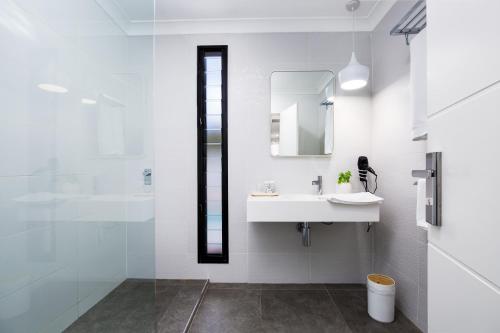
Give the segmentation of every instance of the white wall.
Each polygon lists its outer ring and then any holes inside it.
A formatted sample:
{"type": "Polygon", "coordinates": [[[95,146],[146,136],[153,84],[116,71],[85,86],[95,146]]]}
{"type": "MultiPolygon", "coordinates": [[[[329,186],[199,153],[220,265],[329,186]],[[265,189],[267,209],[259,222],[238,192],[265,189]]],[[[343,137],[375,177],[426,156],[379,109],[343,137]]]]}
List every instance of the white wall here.
{"type": "Polygon", "coordinates": [[[498,151],[500,114],[498,109],[500,98],[500,51],[498,40],[495,25],[500,7],[500,2],[483,0],[445,1],[428,1],[428,84],[429,151],[442,151],[443,178],[443,219],[441,227],[431,227],[429,234],[429,332],[500,332],[500,254],[498,204],[498,189],[500,182],[494,171],[500,162],[498,151]]]}
{"type": "Polygon", "coordinates": [[[425,154],[426,144],[421,142],[412,142],[411,131],[411,114],[409,89],[410,59],[409,47],[405,44],[404,37],[391,37],[388,33],[409,8],[408,2],[395,5],[374,31],[372,36],[373,68],[373,107],[372,158],[370,162],[379,175],[379,193],[385,200],[381,208],[381,222],[375,228],[375,270],[380,273],[388,274],[397,280],[396,302],[399,309],[423,331],[427,330],[427,275],[426,252],[427,232],[417,228],[415,220],[416,186],[412,185],[415,180],[411,176],[411,169],[425,169],[425,154]]]}
{"type": "MultiPolygon", "coordinates": [[[[335,110],[335,145],[333,158],[271,158],[270,150],[270,74],[278,70],[330,70],[337,73],[350,58],[350,33],[289,33],[283,34],[244,34],[165,36],[157,37],[155,70],[156,214],[156,272],[158,278],[209,278],[213,281],[247,282],[364,282],[365,273],[371,270],[371,235],[365,232],[365,225],[341,224],[330,226],[315,224],[312,230],[312,248],[303,248],[294,224],[247,224],[246,219],[246,198],[263,180],[275,179],[280,192],[315,192],[311,182],[317,175],[324,175],[325,192],[334,191],[338,172],[349,169],[355,174],[358,155],[370,155],[371,107],[370,92],[366,90],[350,95],[338,94],[335,110]],[[228,128],[229,164],[229,265],[197,265],[197,176],[196,99],[196,45],[225,44],[229,46],[228,128]]],[[[361,34],[359,38],[358,60],[366,64],[371,63],[369,34],[361,34]]],[[[358,182],[353,178],[356,189],[361,189],[358,182]]]]}

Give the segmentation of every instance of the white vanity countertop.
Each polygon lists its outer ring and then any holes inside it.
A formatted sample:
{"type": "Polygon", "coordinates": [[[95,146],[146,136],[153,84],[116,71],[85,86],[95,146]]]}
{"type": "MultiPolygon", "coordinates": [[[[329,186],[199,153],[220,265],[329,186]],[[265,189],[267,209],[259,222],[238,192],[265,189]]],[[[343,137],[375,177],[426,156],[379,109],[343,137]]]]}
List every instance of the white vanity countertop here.
{"type": "Polygon", "coordinates": [[[249,196],[247,200],[247,222],[378,222],[380,203],[384,200],[369,193],[353,193],[351,194],[328,194],[324,195],[304,194],[287,194],[271,197],[249,196]]]}

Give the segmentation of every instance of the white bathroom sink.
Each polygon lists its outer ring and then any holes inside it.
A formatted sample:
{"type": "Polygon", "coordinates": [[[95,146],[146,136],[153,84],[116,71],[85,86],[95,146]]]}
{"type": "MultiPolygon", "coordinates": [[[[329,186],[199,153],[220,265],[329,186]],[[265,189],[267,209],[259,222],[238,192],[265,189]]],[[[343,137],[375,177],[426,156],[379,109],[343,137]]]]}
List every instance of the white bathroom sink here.
{"type": "Polygon", "coordinates": [[[257,197],[249,196],[247,200],[247,222],[379,222],[379,215],[380,201],[366,202],[358,202],[353,195],[353,200],[349,200],[349,196],[344,196],[340,198],[347,202],[332,202],[332,194],[321,195],[305,194],[284,194],[273,197],[257,197]],[[354,204],[348,201],[356,201],[354,204]]]}
{"type": "Polygon", "coordinates": [[[33,193],[30,193],[13,199],[14,202],[26,204],[41,205],[55,204],[66,201],[71,200],[75,200],[84,198],[88,197],[87,195],[77,194],[60,193],[46,192],[37,192],[33,193]]]}
{"type": "Polygon", "coordinates": [[[64,193],[54,192],[32,192],[12,199],[16,206],[16,219],[21,222],[33,222],[42,223],[58,221],[68,222],[73,221],[78,218],[79,206],[82,201],[88,200],[89,195],[81,194],[64,193]]]}
{"type": "Polygon", "coordinates": [[[65,222],[144,222],[151,221],[154,217],[154,193],[112,194],[102,194],[94,195],[40,192],[27,194],[13,199],[18,206],[18,218],[21,221],[40,222],[60,221],[65,222]]]}
{"type": "Polygon", "coordinates": [[[154,219],[154,195],[150,193],[146,194],[112,194],[92,195],[87,200],[80,203],[81,215],[81,220],[92,222],[103,221],[108,222],[145,222],[154,219]]]}
{"type": "Polygon", "coordinates": [[[369,192],[361,192],[357,193],[337,193],[324,196],[329,202],[348,205],[365,205],[381,203],[385,200],[384,199],[373,194],[369,192]]]}

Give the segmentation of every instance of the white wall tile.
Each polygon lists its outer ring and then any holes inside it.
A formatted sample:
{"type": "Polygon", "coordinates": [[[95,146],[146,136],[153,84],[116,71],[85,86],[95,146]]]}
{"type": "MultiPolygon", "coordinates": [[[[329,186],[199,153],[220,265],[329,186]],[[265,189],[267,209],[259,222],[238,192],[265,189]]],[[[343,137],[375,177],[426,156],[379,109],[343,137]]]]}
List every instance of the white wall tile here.
{"type": "MultiPolygon", "coordinates": [[[[381,234],[381,230],[377,229],[376,232],[376,254],[380,259],[380,261],[385,262],[397,268],[399,272],[412,278],[418,284],[419,276],[418,243],[414,237],[409,238],[404,236],[404,234],[390,232],[381,234]]],[[[397,221],[400,223],[403,221],[397,221]]]]}
{"type": "Polygon", "coordinates": [[[246,220],[242,217],[239,219],[235,219],[231,218],[231,213],[230,216],[229,230],[231,230],[231,236],[229,240],[229,247],[231,253],[246,253],[248,250],[248,230],[249,226],[247,224],[246,220]]]}
{"type": "Polygon", "coordinates": [[[0,238],[22,232],[30,228],[30,224],[22,220],[19,211],[19,204],[16,204],[15,199],[25,195],[30,192],[29,186],[30,182],[30,177],[0,177],[0,188],[2,189],[0,192],[0,238]]]}
{"type": "MultiPolygon", "coordinates": [[[[405,314],[406,317],[410,319],[413,323],[418,324],[418,310],[419,290],[417,281],[418,277],[406,275],[397,270],[397,268],[383,261],[376,264],[377,269],[377,273],[387,275],[393,278],[396,282],[396,307],[405,314]]],[[[377,262],[379,259],[377,256],[377,262]]]]}
{"type": "Polygon", "coordinates": [[[416,187],[412,185],[415,180],[411,175],[411,169],[424,169],[426,146],[425,142],[413,142],[411,135],[411,113],[409,88],[410,60],[409,49],[403,38],[389,36],[388,32],[393,26],[408,10],[412,2],[400,2],[393,7],[372,34],[373,71],[372,100],[373,113],[372,136],[372,157],[369,164],[378,172],[379,188],[377,193],[386,199],[381,207],[381,222],[375,225],[375,272],[391,275],[396,281],[396,303],[400,310],[422,330],[426,331],[425,320],[419,320],[419,313],[427,311],[425,302],[419,301],[425,298],[425,285],[418,282],[427,277],[426,262],[422,257],[426,254],[421,248],[422,232],[416,226],[416,187]]]}
{"type": "MultiPolygon", "coordinates": [[[[293,281],[308,282],[310,259],[293,224],[246,224],[246,198],[249,193],[258,189],[259,183],[274,178],[280,192],[315,193],[310,181],[318,175],[323,175],[325,192],[334,191],[338,171],[347,169],[356,170],[357,156],[368,154],[370,150],[371,105],[369,88],[355,94],[348,94],[338,91],[335,113],[335,145],[333,158],[315,158],[283,159],[270,157],[270,75],[275,70],[330,70],[337,72],[350,59],[350,33],[237,34],[215,35],[163,36],[156,38],[155,126],[156,154],[156,213],[157,217],[156,238],[157,276],[161,278],[197,277],[203,278],[211,274],[196,265],[197,196],[196,177],[196,45],[229,45],[228,127],[229,147],[229,238],[230,262],[248,253],[247,280],[256,280],[280,282],[293,281]],[[279,259],[279,265],[271,267],[273,262],[279,259]],[[292,278],[287,273],[299,271],[292,278]]],[[[318,254],[334,253],[344,245],[348,248],[342,252],[346,259],[350,259],[353,251],[366,251],[369,247],[363,228],[346,228],[341,242],[335,228],[318,227],[311,237],[318,237],[318,254]]],[[[359,33],[358,58],[369,66],[371,59],[369,34],[359,33]]],[[[243,276],[221,267],[212,275],[222,281],[241,280],[243,276]]],[[[358,183],[354,182],[354,189],[362,189],[358,183]]],[[[211,269],[212,265],[197,265],[211,269]]],[[[240,267],[243,261],[234,264],[240,267]]]]}
{"type": "Polygon", "coordinates": [[[128,223],[126,226],[127,247],[126,252],[126,257],[127,277],[132,278],[155,279],[155,250],[154,237],[155,227],[154,222],[146,222],[144,223],[128,223]]]}
{"type": "Polygon", "coordinates": [[[208,279],[208,274],[206,265],[198,264],[197,259],[197,253],[175,253],[173,254],[167,253],[160,256],[157,255],[156,260],[156,276],[160,279],[208,279]]]}
{"type": "Polygon", "coordinates": [[[304,283],[309,282],[309,258],[308,254],[288,253],[248,253],[248,282],[253,283],[304,283]]]}
{"type": "Polygon", "coordinates": [[[428,330],[428,290],[422,286],[418,286],[418,299],[417,322],[417,326],[420,327],[423,332],[427,332],[428,330]]]}
{"type": "Polygon", "coordinates": [[[371,258],[371,253],[364,253],[354,252],[350,254],[342,253],[316,253],[312,252],[310,255],[310,276],[309,281],[305,281],[303,282],[318,283],[366,283],[366,277],[369,272],[370,274],[371,258]]]}
{"type": "Polygon", "coordinates": [[[18,291],[0,299],[0,330],[3,332],[33,332],[38,330],[54,320],[67,309],[76,304],[77,298],[77,270],[68,268],[59,270],[50,275],[39,280],[18,291]]]}
{"type": "Polygon", "coordinates": [[[244,283],[248,282],[248,253],[239,253],[232,251],[230,255],[230,259],[229,264],[225,265],[205,265],[208,273],[208,278],[211,282],[232,283],[244,283]]]}
{"type": "Polygon", "coordinates": [[[248,226],[248,253],[294,253],[303,254],[307,253],[307,249],[302,246],[301,238],[301,234],[297,232],[295,223],[250,223],[248,226]]]}
{"type": "Polygon", "coordinates": [[[367,224],[349,223],[337,223],[330,225],[326,225],[319,223],[313,223],[311,226],[313,241],[311,245],[311,252],[322,253],[329,253],[335,255],[339,255],[340,254],[346,258],[351,254],[355,256],[361,253],[371,253],[371,243],[372,233],[366,233],[367,224]]]}

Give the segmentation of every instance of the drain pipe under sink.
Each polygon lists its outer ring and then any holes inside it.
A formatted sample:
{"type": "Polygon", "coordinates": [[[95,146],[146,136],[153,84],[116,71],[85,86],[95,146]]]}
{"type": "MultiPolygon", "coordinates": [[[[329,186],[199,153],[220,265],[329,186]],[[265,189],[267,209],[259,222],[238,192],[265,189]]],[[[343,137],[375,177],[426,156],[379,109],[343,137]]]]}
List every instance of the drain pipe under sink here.
{"type": "Polygon", "coordinates": [[[308,247],[312,246],[311,245],[310,233],[311,229],[309,222],[305,222],[301,223],[298,223],[296,227],[298,232],[300,232],[302,235],[302,240],[303,246],[308,247]]]}

